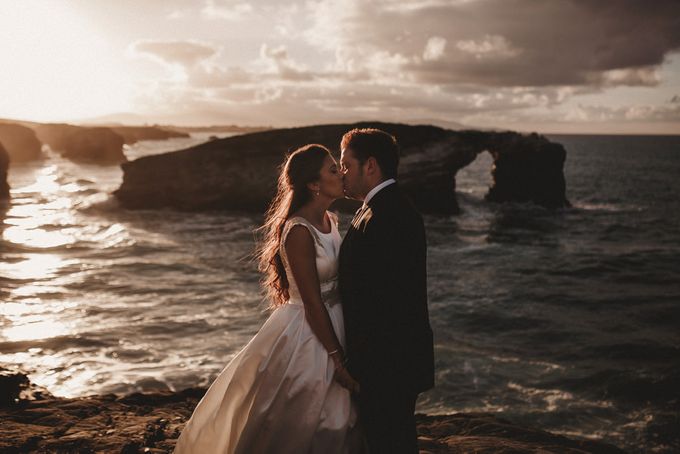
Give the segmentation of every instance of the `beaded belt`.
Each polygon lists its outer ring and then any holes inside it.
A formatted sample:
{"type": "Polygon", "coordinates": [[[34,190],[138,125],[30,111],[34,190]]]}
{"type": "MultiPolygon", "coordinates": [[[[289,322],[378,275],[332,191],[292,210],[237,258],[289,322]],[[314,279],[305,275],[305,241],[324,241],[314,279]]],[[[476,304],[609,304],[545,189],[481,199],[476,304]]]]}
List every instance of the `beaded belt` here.
{"type": "MultiPolygon", "coordinates": [[[[320,284],[321,296],[322,302],[328,306],[328,307],[332,307],[340,301],[337,283],[336,279],[324,282],[320,284]]],[[[289,299],[288,304],[299,305],[303,305],[302,299],[298,296],[293,296],[289,299]]]]}

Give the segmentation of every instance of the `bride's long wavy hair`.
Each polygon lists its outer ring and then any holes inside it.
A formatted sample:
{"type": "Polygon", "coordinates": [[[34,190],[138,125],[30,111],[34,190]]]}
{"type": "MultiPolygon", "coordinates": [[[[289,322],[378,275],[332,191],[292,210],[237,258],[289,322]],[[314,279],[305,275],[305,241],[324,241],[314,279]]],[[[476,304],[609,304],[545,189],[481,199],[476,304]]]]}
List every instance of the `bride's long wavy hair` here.
{"type": "Polygon", "coordinates": [[[263,240],[259,242],[256,254],[260,270],[263,274],[262,283],[270,307],[274,308],[286,302],[289,297],[289,283],[279,250],[282,235],[285,222],[294,213],[311,200],[312,194],[307,185],[319,180],[322,166],[325,158],[331,154],[326,147],[318,144],[309,144],[299,148],[290,154],[280,168],[277,192],[266,213],[263,226],[258,230],[263,240]]]}

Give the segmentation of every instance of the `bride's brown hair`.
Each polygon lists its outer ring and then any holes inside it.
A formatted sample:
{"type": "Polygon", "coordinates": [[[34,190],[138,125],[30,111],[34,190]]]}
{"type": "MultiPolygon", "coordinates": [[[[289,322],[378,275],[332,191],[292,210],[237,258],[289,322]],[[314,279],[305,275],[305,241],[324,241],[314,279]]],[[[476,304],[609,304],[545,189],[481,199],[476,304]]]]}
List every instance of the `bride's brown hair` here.
{"type": "Polygon", "coordinates": [[[313,197],[308,184],[319,180],[322,166],[325,158],[331,154],[326,147],[318,144],[309,144],[299,148],[290,154],[280,168],[277,192],[266,213],[263,226],[259,229],[263,234],[263,238],[258,247],[256,254],[259,264],[259,270],[263,273],[262,284],[271,307],[276,307],[286,302],[289,297],[289,283],[279,251],[284,225],[287,219],[309,201],[313,197]]]}

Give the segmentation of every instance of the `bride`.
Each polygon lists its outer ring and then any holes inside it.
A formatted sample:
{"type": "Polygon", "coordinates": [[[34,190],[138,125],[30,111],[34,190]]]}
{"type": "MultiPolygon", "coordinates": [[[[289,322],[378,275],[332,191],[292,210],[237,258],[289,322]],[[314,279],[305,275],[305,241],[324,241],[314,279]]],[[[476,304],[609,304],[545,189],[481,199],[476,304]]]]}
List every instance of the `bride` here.
{"type": "Polygon", "coordinates": [[[258,251],[263,280],[273,311],[260,330],[221,372],[197,406],[177,442],[175,453],[345,453],[361,451],[363,446],[351,393],[359,392],[359,385],[345,369],[343,314],[337,290],[338,253],[341,241],[336,216],[326,210],[334,200],[343,197],[343,176],[327,148],[311,143],[290,154],[283,166],[278,181],[278,192],[266,214],[264,239],[258,251]]]}

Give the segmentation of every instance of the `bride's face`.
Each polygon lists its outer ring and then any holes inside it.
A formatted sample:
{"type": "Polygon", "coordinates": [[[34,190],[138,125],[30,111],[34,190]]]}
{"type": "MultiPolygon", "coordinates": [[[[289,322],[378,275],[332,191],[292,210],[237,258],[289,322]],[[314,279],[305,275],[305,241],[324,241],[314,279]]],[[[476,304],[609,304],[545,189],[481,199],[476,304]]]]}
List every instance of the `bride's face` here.
{"type": "Polygon", "coordinates": [[[319,193],[324,195],[332,199],[342,198],[344,196],[343,183],[343,177],[338,165],[334,158],[329,155],[324,160],[324,161],[320,171],[319,182],[319,193]]]}

